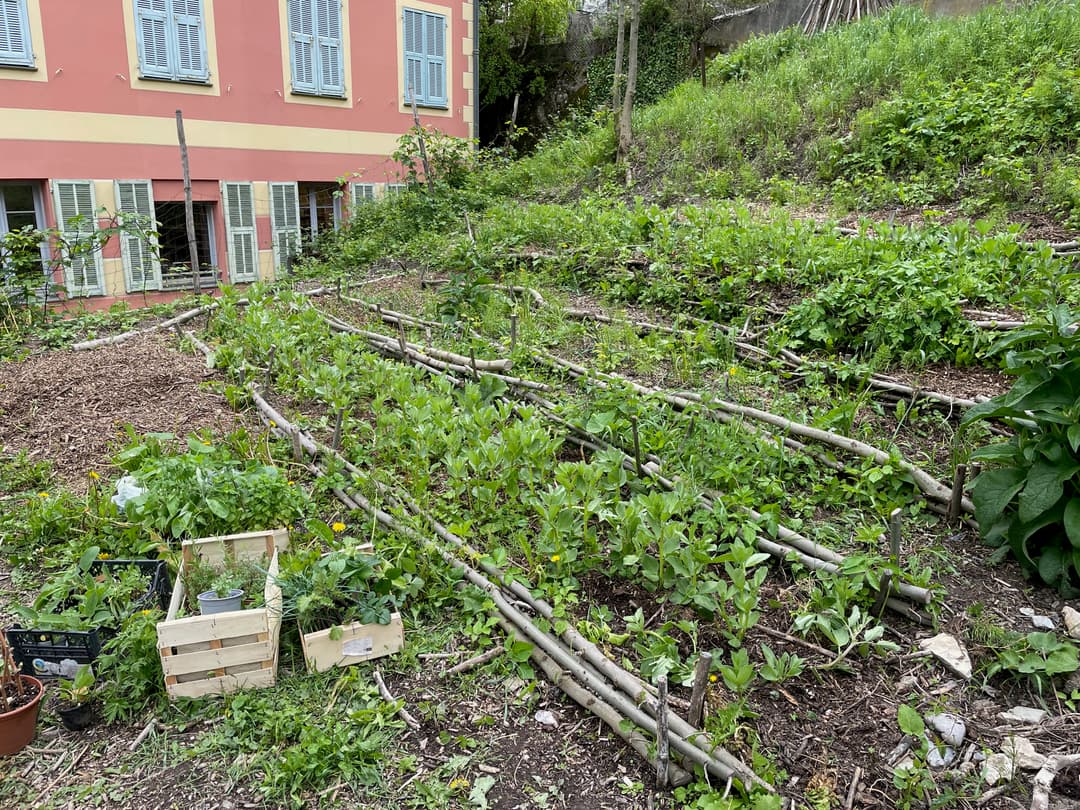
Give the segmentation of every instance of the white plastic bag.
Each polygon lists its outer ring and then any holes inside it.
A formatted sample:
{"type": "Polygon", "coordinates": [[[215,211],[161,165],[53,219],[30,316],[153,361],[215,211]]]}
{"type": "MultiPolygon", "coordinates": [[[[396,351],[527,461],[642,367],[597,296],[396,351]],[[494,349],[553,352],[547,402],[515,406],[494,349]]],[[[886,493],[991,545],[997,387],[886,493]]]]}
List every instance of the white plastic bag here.
{"type": "Polygon", "coordinates": [[[145,493],[147,490],[139,484],[133,476],[128,475],[119,479],[116,484],[116,494],[111,497],[111,501],[122,511],[125,511],[127,502],[145,493]]]}

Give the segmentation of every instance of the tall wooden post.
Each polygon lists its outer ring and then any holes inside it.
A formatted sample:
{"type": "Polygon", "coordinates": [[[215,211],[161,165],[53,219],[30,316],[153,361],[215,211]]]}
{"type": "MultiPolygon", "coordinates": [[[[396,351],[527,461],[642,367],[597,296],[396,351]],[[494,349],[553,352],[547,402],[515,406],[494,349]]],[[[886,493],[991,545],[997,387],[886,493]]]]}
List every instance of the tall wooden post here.
{"type": "Polygon", "coordinates": [[[185,200],[185,215],[187,236],[193,280],[193,291],[197,296],[201,290],[196,236],[195,231],[192,192],[188,154],[182,114],[181,110],[177,108],[176,113],[177,131],[181,157],[185,200]]]}

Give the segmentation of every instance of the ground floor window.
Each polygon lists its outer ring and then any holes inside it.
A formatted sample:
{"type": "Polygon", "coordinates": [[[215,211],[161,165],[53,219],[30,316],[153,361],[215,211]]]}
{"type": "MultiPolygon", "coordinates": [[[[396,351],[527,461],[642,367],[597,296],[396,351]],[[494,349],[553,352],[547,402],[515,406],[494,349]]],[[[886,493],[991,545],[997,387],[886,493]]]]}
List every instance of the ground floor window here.
{"type": "Polygon", "coordinates": [[[4,276],[16,276],[23,279],[41,277],[45,272],[43,246],[40,240],[33,238],[17,238],[22,229],[40,230],[45,228],[40,189],[42,184],[33,182],[2,182],[0,187],[0,269],[4,276]]]}
{"type": "MultiPolygon", "coordinates": [[[[187,236],[184,202],[155,202],[155,215],[158,225],[158,248],[161,266],[162,289],[186,288],[192,285],[190,254],[187,236]]],[[[216,250],[213,227],[213,203],[193,202],[193,208],[196,243],[200,273],[200,286],[212,286],[218,281],[215,266],[216,250]]]]}
{"type": "Polygon", "coordinates": [[[299,182],[298,187],[300,210],[300,222],[303,242],[308,244],[321,234],[327,233],[337,229],[341,221],[340,185],[335,182],[299,182]]]}

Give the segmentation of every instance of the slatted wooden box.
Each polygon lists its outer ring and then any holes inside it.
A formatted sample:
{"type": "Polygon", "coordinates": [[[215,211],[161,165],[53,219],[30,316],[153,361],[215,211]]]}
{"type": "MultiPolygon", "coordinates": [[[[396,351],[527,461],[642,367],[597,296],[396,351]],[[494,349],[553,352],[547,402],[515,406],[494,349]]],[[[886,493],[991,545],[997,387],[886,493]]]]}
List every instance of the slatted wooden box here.
{"type": "Polygon", "coordinates": [[[394,612],[388,625],[353,623],[341,626],[339,637],[334,627],[309,633],[301,633],[302,647],[309,671],[321,672],[336,666],[343,667],[395,653],[404,647],[403,627],[400,614],[394,612]]]}
{"type": "Polygon", "coordinates": [[[182,545],[182,560],[166,619],[157,625],[158,644],[167,692],[171,698],[194,697],[232,692],[240,689],[271,686],[276,683],[283,595],[277,582],[278,553],[288,547],[288,531],[279,529],[184,541],[182,545]],[[263,607],[204,616],[199,615],[177,618],[185,599],[184,569],[196,556],[211,565],[222,562],[229,553],[241,560],[269,559],[263,607]]]}

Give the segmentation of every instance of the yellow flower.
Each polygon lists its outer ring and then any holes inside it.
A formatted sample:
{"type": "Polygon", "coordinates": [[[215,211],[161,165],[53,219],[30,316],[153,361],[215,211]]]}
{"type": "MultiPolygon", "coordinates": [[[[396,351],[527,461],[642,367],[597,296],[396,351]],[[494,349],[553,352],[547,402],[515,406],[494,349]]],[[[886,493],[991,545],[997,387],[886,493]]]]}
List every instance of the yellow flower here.
{"type": "Polygon", "coordinates": [[[149,609],[145,609],[140,612],[143,616],[150,615],[153,611],[149,609]]]}
{"type": "Polygon", "coordinates": [[[95,481],[100,479],[100,475],[96,471],[90,470],[88,473],[88,477],[95,481]]]}
{"type": "Polygon", "coordinates": [[[468,788],[470,784],[468,779],[459,777],[452,780],[449,784],[449,788],[454,791],[463,791],[468,788]]]}
{"type": "Polygon", "coordinates": [[[277,423],[273,420],[269,420],[269,425],[271,429],[277,428],[277,423]]]}
{"type": "Polygon", "coordinates": [[[346,527],[344,523],[340,522],[334,522],[331,527],[335,533],[339,533],[344,531],[346,527]]]}
{"type": "Polygon", "coordinates": [[[295,486],[295,481],[290,480],[286,482],[288,486],[295,486]]]}
{"type": "Polygon", "coordinates": [[[717,675],[713,674],[710,674],[709,678],[710,682],[715,682],[718,680],[717,675]]]}
{"type": "Polygon", "coordinates": [[[47,498],[51,495],[47,492],[40,492],[39,491],[38,496],[42,498],[47,498]]]}
{"type": "Polygon", "coordinates": [[[561,558],[559,554],[555,554],[550,557],[551,561],[556,563],[560,561],[561,558]]]}
{"type": "Polygon", "coordinates": [[[102,552],[98,554],[98,559],[102,560],[106,560],[111,558],[110,554],[106,552],[102,552]]]}
{"type": "Polygon", "coordinates": [[[737,367],[730,367],[728,371],[728,375],[730,376],[734,376],[736,375],[738,371],[737,367]]]}

